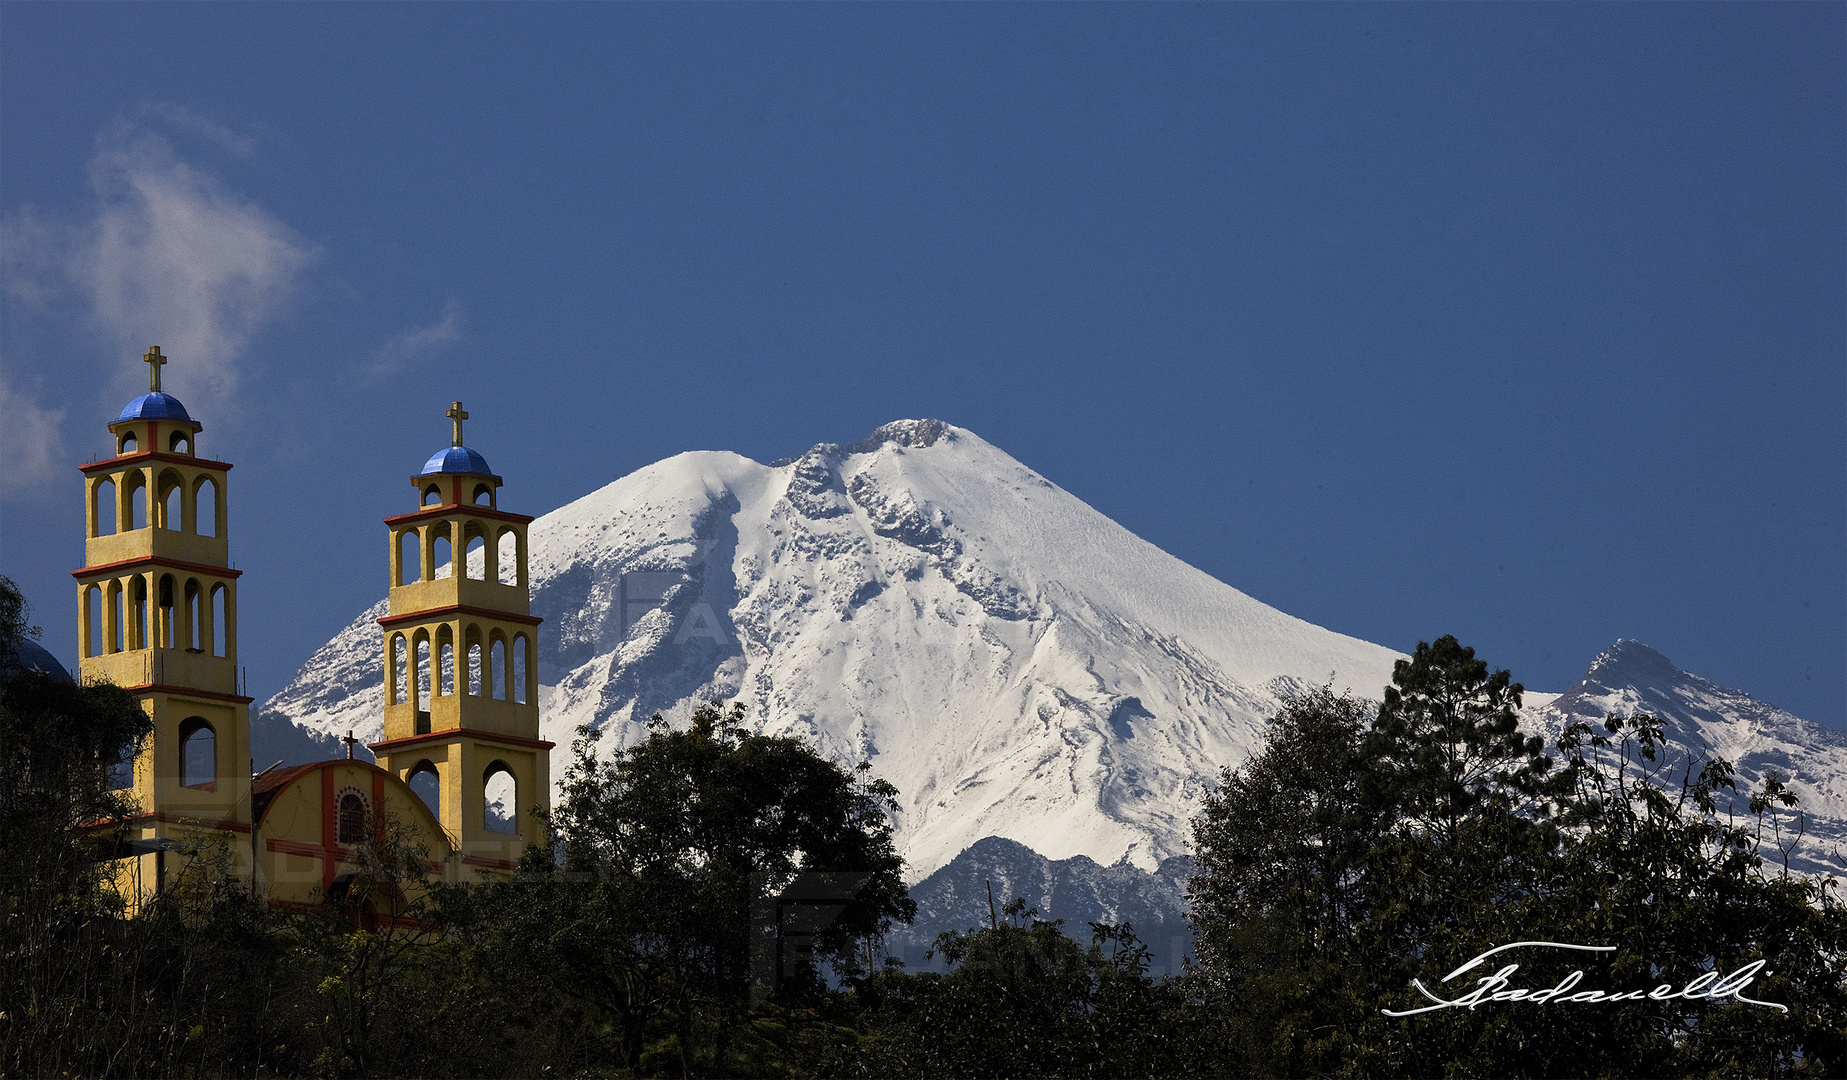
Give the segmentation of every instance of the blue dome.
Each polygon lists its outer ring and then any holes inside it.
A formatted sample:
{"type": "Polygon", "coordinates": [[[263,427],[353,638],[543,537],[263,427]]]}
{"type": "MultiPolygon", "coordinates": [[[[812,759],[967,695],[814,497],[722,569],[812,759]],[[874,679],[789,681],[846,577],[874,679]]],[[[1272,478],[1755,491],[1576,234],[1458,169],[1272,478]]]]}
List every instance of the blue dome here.
{"type": "Polygon", "coordinates": [[[431,456],[426,462],[420,475],[427,475],[439,473],[455,473],[492,475],[489,465],[481,455],[465,447],[453,446],[444,449],[431,456]]]}
{"type": "Polygon", "coordinates": [[[192,419],[183,404],[176,398],[163,392],[155,391],[140,396],[125,406],[118,418],[117,422],[141,419],[171,419],[191,422],[192,419]]]}

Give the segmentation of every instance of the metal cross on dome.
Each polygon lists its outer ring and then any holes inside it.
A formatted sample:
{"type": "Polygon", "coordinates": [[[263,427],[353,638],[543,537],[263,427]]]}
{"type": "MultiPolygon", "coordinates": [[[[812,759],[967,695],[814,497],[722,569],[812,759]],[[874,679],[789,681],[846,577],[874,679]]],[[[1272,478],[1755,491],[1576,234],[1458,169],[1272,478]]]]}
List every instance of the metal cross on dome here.
{"type": "Polygon", "coordinates": [[[159,392],[161,388],[161,381],[160,368],[169,361],[162,355],[160,346],[156,345],[151,347],[142,359],[150,365],[150,392],[159,392]]]}
{"type": "Polygon", "coordinates": [[[470,414],[463,410],[461,401],[455,401],[445,415],[453,420],[453,445],[457,447],[463,446],[463,421],[469,418],[470,414]]]}

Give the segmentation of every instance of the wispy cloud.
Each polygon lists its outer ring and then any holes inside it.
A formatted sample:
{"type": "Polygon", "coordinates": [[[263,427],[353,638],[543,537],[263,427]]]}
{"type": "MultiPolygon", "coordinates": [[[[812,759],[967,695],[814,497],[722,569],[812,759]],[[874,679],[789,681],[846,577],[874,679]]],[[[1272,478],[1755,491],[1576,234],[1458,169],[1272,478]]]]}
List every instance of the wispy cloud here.
{"type": "Polygon", "coordinates": [[[182,158],[155,125],[205,141],[225,153],[245,158],[254,152],[255,141],[178,106],[153,104],[138,107],[135,120],[119,120],[99,134],[89,169],[93,205],[70,218],[59,221],[22,206],[5,220],[4,285],[14,300],[43,309],[74,300],[113,361],[112,397],[144,389],[146,372],[139,358],[149,344],[159,344],[174,361],[166,373],[170,386],[196,408],[227,413],[242,380],[249,344],[262,327],[285,314],[304,270],[319,257],[316,248],[258,204],[229,190],[208,169],[182,158]]]}
{"type": "Polygon", "coordinates": [[[10,494],[26,491],[50,479],[66,465],[60,430],[63,413],[47,409],[13,385],[11,375],[0,367],[0,416],[6,419],[0,426],[0,493],[10,494]]]}
{"type": "Polygon", "coordinates": [[[149,101],[140,104],[134,112],[137,117],[147,122],[163,126],[172,131],[204,140],[223,152],[241,161],[255,158],[258,140],[254,135],[237,131],[179,104],[169,102],[149,101]]]}
{"type": "Polygon", "coordinates": [[[441,352],[463,339],[464,318],[460,303],[450,296],[437,320],[430,325],[401,333],[391,338],[376,354],[366,370],[367,381],[376,381],[417,361],[441,352]]]}
{"type": "Polygon", "coordinates": [[[261,207],[224,189],[214,176],[176,156],[169,142],[150,130],[124,121],[102,135],[89,172],[99,207],[84,243],[73,253],[69,272],[90,297],[93,319],[123,359],[124,381],[133,386],[142,374],[138,360],[146,345],[158,342],[184,371],[189,391],[222,404],[235,396],[247,347],[259,328],[284,313],[302,272],[316,257],[316,249],[261,207]]]}

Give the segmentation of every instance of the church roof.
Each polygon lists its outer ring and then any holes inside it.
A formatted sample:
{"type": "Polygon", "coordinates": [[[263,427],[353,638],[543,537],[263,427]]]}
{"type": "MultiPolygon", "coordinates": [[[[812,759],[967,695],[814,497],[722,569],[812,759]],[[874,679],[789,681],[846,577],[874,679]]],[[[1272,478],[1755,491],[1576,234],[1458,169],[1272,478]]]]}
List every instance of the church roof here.
{"type": "Polygon", "coordinates": [[[491,468],[480,454],[464,446],[450,446],[432,455],[426,462],[420,475],[444,473],[492,475],[491,468]]]}
{"type": "Polygon", "coordinates": [[[330,768],[353,767],[382,775],[388,790],[394,788],[401,789],[409,804],[419,810],[439,836],[446,836],[433,811],[402,779],[372,762],[347,758],[336,758],[272,769],[253,778],[251,789],[251,820],[256,828],[263,828],[268,811],[278,796],[291,785],[314,773],[330,768]]]}
{"type": "Polygon", "coordinates": [[[279,792],[300,776],[335,762],[325,761],[269,770],[258,777],[252,782],[252,820],[261,824],[270,803],[279,792]]]}
{"type": "Polygon", "coordinates": [[[141,419],[170,419],[188,421],[192,419],[183,404],[174,396],[158,391],[154,391],[139,396],[126,405],[119,416],[117,422],[141,419]]]}
{"type": "MultiPolygon", "coordinates": [[[[18,643],[18,653],[15,671],[38,671],[58,681],[69,683],[75,681],[54,655],[30,638],[22,638],[18,643]]],[[[11,671],[0,667],[0,682],[11,676],[11,671]]]]}

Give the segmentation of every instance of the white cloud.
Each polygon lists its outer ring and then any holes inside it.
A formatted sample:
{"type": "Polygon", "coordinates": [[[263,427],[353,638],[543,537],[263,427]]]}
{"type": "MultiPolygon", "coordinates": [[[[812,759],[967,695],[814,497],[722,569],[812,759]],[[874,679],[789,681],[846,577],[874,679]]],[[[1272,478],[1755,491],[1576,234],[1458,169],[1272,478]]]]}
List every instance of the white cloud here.
{"type": "Polygon", "coordinates": [[[463,337],[463,313],[458,301],[451,296],[446,302],[439,318],[431,325],[401,333],[391,338],[377,353],[367,371],[368,381],[375,381],[413,362],[438,353],[459,342],[463,337]]]}
{"type": "Polygon", "coordinates": [[[284,314],[302,271],[318,256],[314,248],[261,207],[225,190],[213,175],[178,158],[167,140],[146,128],[123,121],[101,134],[89,171],[98,206],[66,263],[68,275],[88,297],[92,319],[118,357],[120,393],[146,386],[140,356],[149,344],[160,344],[173,363],[168,376],[205,407],[224,406],[235,396],[247,347],[260,327],[284,314]]]}
{"type": "Polygon", "coordinates": [[[222,151],[240,160],[254,159],[258,140],[252,135],[241,133],[176,103],[151,101],[140,104],[135,111],[137,116],[159,123],[171,130],[207,141],[222,151]]]}
{"type": "Polygon", "coordinates": [[[0,424],[0,493],[13,493],[25,491],[51,478],[67,464],[60,433],[61,412],[47,409],[12,385],[11,375],[0,367],[0,417],[6,418],[0,424]]]}
{"type": "MultiPolygon", "coordinates": [[[[0,220],[0,285],[16,311],[87,326],[101,339],[96,375],[86,381],[112,406],[147,389],[147,370],[140,358],[149,345],[159,344],[172,363],[163,373],[166,387],[181,397],[195,413],[229,421],[254,337],[265,325],[285,315],[304,271],[320,256],[315,247],[253,201],[230,191],[207,169],[182,157],[161,130],[197,141],[216,153],[243,160],[255,156],[256,140],[175,104],[146,103],[99,134],[88,171],[94,202],[66,214],[47,214],[29,206],[15,207],[0,220]]],[[[0,372],[0,491],[22,490],[45,479],[64,457],[60,432],[63,411],[44,407],[16,378],[0,372]]]]}

